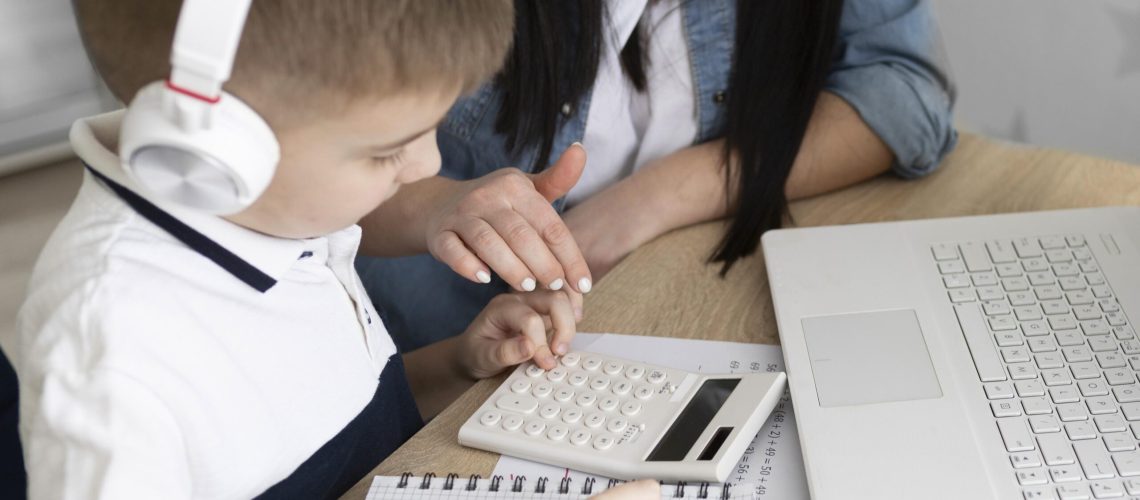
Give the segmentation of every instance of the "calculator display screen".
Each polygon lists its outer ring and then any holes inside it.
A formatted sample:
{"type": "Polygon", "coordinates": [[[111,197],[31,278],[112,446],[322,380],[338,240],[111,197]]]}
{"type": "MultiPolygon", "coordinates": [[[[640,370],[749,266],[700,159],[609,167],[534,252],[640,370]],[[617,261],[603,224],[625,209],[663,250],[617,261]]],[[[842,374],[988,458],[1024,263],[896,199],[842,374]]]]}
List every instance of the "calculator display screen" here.
{"type": "Polygon", "coordinates": [[[682,461],[738,384],[741,379],[711,379],[704,382],[648,457],[646,461],[682,461]]]}

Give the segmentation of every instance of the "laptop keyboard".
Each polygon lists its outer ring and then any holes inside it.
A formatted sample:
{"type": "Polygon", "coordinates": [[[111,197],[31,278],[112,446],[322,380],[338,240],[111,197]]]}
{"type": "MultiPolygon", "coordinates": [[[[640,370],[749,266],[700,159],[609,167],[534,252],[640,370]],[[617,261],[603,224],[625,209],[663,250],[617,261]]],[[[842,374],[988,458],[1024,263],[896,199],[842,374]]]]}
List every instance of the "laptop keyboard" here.
{"type": "Polygon", "coordinates": [[[1140,368],[1140,343],[1082,235],[1070,235],[977,242],[945,243],[932,246],[932,255],[957,316],[1010,461],[1011,472],[1026,499],[1117,498],[1140,494],[1140,385],[1136,376],[1140,368]]]}

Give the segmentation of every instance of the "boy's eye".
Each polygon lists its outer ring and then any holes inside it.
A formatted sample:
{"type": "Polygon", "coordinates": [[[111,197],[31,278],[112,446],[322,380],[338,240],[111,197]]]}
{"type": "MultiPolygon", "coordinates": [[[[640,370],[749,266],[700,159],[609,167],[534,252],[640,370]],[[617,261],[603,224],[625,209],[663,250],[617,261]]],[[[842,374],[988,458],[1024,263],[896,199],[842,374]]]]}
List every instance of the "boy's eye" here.
{"type": "Polygon", "coordinates": [[[397,164],[403,161],[405,154],[405,150],[403,148],[395,152],[389,154],[374,156],[372,158],[372,163],[379,165],[384,165],[397,164]]]}

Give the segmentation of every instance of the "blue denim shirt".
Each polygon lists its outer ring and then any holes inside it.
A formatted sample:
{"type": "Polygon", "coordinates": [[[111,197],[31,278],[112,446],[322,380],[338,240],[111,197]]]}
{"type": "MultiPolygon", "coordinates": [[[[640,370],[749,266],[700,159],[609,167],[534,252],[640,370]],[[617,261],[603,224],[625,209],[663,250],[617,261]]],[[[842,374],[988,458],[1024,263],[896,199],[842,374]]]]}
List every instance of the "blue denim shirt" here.
{"type": "MultiPolygon", "coordinates": [[[[847,0],[841,17],[837,57],[825,87],[848,102],[895,154],[894,173],[910,179],[931,172],[957,142],[951,114],[954,92],[946,70],[939,32],[928,0],[847,0]]],[[[402,352],[460,333],[493,296],[509,289],[498,279],[487,285],[470,283],[427,255],[394,259],[361,258],[356,265],[377,307],[387,312],[391,324],[387,325],[402,352]]],[[[699,124],[696,144],[722,137],[726,118],[725,105],[735,34],[736,0],[690,0],[683,3],[682,18],[692,66],[699,124]]],[[[439,130],[438,139],[442,157],[441,175],[456,179],[473,179],[508,165],[530,170],[537,152],[533,149],[513,157],[505,147],[505,136],[495,133],[494,124],[502,97],[492,85],[486,85],[453,106],[439,130]]],[[[583,138],[591,96],[588,91],[578,102],[565,102],[548,165],[569,145],[583,138]]],[[[564,200],[557,200],[553,206],[562,211],[564,200]]]]}

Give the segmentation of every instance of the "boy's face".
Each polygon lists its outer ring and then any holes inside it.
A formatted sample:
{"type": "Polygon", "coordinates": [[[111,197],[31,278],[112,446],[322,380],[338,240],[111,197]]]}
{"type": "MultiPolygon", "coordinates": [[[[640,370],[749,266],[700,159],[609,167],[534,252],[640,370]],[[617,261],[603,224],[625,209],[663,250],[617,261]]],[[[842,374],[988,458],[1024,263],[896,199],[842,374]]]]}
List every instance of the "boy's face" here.
{"type": "Polygon", "coordinates": [[[441,92],[432,90],[397,94],[378,101],[364,101],[353,103],[342,113],[275,131],[281,147],[281,159],[273,179],[263,194],[250,208],[226,218],[233,222],[266,234],[287,238],[304,238],[321,236],[352,225],[393,195],[400,186],[435,175],[440,169],[440,156],[436,141],[436,126],[458,96],[458,90],[441,92]]]}

